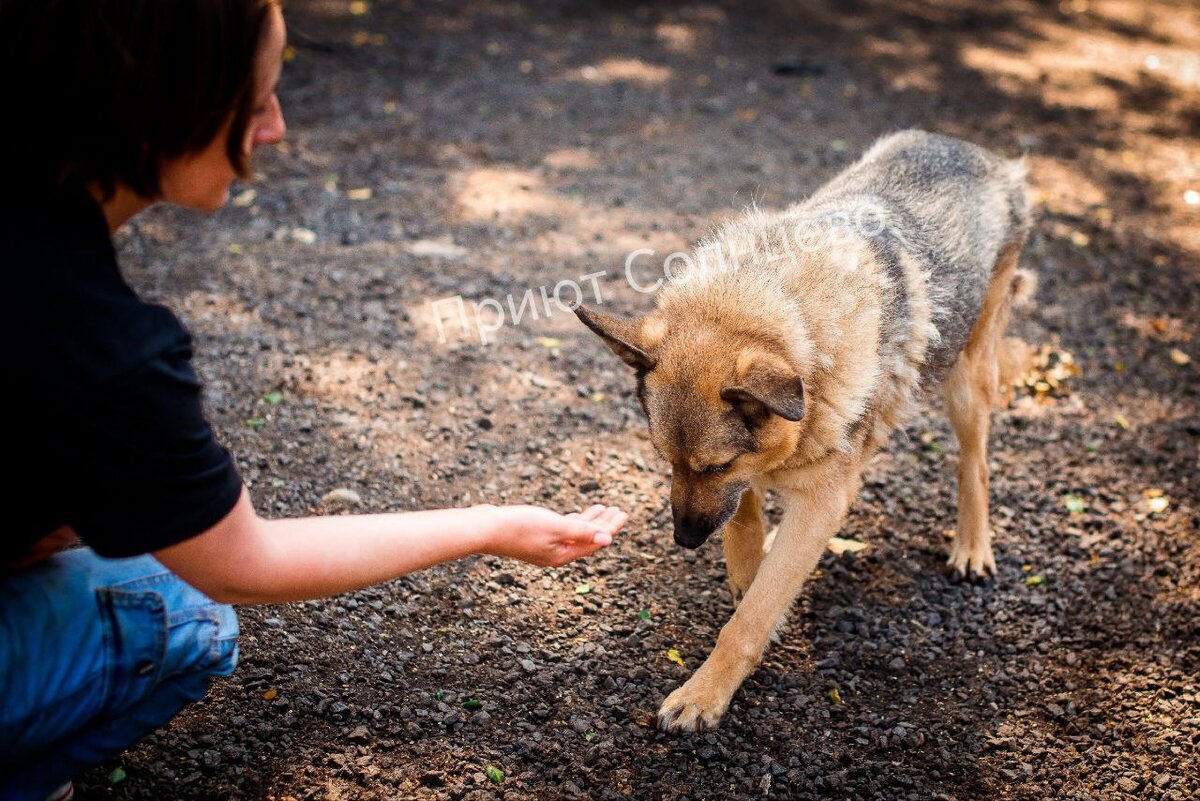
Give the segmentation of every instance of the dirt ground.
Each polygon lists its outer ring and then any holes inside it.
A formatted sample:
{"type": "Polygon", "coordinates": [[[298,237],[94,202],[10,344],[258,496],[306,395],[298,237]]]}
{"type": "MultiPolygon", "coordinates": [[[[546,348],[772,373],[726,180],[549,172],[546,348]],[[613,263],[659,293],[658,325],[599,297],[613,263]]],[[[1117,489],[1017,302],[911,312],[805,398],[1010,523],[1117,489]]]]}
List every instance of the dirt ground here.
{"type": "Polygon", "coordinates": [[[165,209],[141,217],[121,239],[123,265],[139,291],[176,309],[195,333],[211,416],[268,517],[340,510],[320,499],[338,487],[360,495],[359,512],[533,501],[564,510],[604,501],[632,513],[627,532],[603,555],[554,571],[478,557],[332,600],[242,610],[241,667],[169,727],[79,782],[83,799],[722,798],[955,799],[1194,799],[1200,791],[1200,179],[1200,7],[1189,1],[655,3],[288,1],[293,49],[279,90],[290,127],[287,143],[258,159],[259,179],[211,217],[165,209]],[[805,196],[882,134],[911,125],[963,137],[1012,156],[1026,151],[1040,217],[1022,263],[1041,274],[1038,307],[1014,320],[1015,333],[1072,354],[1081,371],[1061,390],[1022,399],[994,415],[992,500],[1000,576],[987,585],[951,581],[942,564],[953,513],[954,438],[936,405],[919,415],[875,461],[843,535],[869,544],[861,554],[826,555],[784,631],[714,733],[670,737],[648,725],[656,705],[702,661],[731,610],[718,541],[688,553],[671,543],[667,468],[649,447],[628,371],[566,312],[505,326],[488,345],[450,319],[439,338],[430,301],[460,295],[472,304],[595,274],[608,311],[634,314],[652,303],[624,278],[625,256],[646,247],[634,277],[649,283],[662,258],[753,203],[773,209],[805,196]]]}

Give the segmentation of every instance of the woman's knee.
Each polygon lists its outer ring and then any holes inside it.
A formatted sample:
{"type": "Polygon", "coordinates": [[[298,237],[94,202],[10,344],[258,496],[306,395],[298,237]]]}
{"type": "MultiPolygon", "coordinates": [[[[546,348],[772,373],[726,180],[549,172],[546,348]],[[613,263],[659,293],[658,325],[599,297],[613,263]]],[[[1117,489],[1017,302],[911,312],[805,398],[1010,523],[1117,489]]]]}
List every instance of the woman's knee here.
{"type": "Polygon", "coordinates": [[[162,653],[160,664],[143,666],[145,672],[154,674],[155,683],[190,675],[203,677],[232,674],[237,662],[239,627],[236,613],[232,606],[215,602],[173,574],[164,569],[158,573],[113,586],[110,590],[122,594],[149,596],[161,607],[160,642],[162,653]]]}
{"type": "Polygon", "coordinates": [[[239,655],[238,642],[240,631],[236,612],[232,605],[225,604],[214,604],[217,620],[217,627],[214,637],[209,668],[210,675],[222,676],[231,674],[236,667],[239,655]]]}
{"type": "Polygon", "coordinates": [[[189,673],[207,676],[224,676],[233,672],[237,664],[239,627],[236,612],[231,605],[215,603],[177,578],[177,585],[161,589],[168,612],[167,618],[166,655],[163,668],[165,676],[189,673]]]}

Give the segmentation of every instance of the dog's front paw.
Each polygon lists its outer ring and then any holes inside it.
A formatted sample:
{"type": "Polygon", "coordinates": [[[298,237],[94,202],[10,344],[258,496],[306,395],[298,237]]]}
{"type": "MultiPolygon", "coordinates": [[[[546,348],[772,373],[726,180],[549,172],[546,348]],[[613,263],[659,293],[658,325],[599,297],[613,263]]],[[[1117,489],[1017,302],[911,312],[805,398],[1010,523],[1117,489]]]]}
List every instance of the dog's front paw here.
{"type": "Polygon", "coordinates": [[[692,732],[715,728],[730,703],[732,692],[697,674],[667,697],[658,711],[658,724],[660,729],[675,732],[692,732]]]}
{"type": "Polygon", "coordinates": [[[992,549],[989,542],[978,542],[970,546],[965,545],[963,541],[956,538],[951,547],[951,551],[947,563],[960,577],[967,577],[969,572],[972,577],[982,578],[996,573],[996,566],[992,549]]]}

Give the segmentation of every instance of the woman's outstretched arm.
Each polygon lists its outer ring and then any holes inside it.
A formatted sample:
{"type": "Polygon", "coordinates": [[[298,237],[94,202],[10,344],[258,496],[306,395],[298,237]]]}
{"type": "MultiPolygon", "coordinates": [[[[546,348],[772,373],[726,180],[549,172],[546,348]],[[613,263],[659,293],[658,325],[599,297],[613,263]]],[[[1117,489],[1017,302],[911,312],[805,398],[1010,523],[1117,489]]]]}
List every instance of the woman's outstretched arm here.
{"type": "Polygon", "coordinates": [[[496,554],[544,566],[559,566],[608,545],[628,517],[616,507],[595,506],[580,514],[562,515],[540,507],[486,505],[444,510],[266,520],[258,517],[245,490],[233,510],[215,526],[198,536],[153,553],[163,565],[217,602],[245,604],[284,602],[326,596],[353,590],[471,554],[496,554]]]}

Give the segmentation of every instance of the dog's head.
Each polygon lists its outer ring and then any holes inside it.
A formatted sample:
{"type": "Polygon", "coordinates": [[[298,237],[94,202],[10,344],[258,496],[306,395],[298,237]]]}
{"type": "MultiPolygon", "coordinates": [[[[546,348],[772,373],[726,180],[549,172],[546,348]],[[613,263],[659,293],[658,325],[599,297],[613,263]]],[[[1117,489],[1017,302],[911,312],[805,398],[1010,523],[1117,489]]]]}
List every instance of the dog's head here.
{"type": "Polygon", "coordinates": [[[675,542],[694,549],[730,519],[753,478],[778,466],[795,450],[799,435],[797,423],[805,413],[803,381],[787,356],[787,348],[767,331],[756,331],[753,325],[725,325],[719,320],[699,320],[660,312],[634,321],[615,318],[581,306],[575,314],[636,372],[637,394],[648,420],[651,442],[672,467],[672,502],[675,542]]]}

